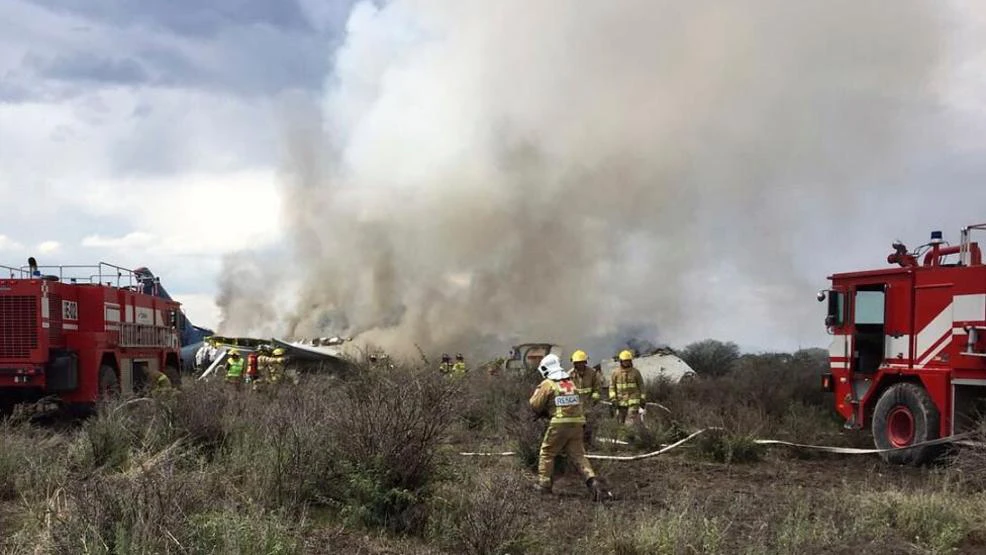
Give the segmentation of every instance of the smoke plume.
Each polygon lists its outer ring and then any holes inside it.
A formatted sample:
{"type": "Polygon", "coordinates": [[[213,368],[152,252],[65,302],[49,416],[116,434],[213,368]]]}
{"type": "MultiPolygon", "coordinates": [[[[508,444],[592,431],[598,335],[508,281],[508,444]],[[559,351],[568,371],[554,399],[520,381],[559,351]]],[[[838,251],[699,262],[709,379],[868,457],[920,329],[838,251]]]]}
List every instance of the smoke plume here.
{"type": "MultiPolygon", "coordinates": [[[[738,333],[762,325],[764,334],[795,327],[824,332],[812,295],[825,276],[803,276],[796,263],[809,220],[853,217],[853,198],[887,167],[905,160],[931,116],[943,33],[939,3],[914,0],[887,2],[755,0],[732,2],[652,0],[463,2],[459,0],[394,0],[378,7],[367,1],[354,7],[319,104],[297,103],[288,116],[284,186],[292,254],[280,277],[298,280],[291,305],[251,307],[288,336],[349,335],[407,354],[412,348],[470,350],[521,338],[605,347],[628,330],[650,330],[653,339],[702,338],[726,318],[738,333]]],[[[237,291],[228,288],[221,299],[230,330],[253,331],[236,313],[237,291]]]]}

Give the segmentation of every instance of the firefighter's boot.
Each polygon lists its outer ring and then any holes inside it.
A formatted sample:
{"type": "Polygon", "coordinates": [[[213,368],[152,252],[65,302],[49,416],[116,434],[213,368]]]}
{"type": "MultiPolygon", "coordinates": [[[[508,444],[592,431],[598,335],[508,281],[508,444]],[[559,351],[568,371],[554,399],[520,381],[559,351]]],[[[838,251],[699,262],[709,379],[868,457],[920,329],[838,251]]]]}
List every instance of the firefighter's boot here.
{"type": "Polygon", "coordinates": [[[535,491],[542,495],[548,495],[552,494],[552,485],[549,481],[548,483],[538,482],[535,486],[535,491]]]}
{"type": "Polygon", "coordinates": [[[599,502],[612,499],[612,494],[600,481],[597,477],[593,477],[586,480],[586,485],[592,495],[593,501],[599,502]]]}

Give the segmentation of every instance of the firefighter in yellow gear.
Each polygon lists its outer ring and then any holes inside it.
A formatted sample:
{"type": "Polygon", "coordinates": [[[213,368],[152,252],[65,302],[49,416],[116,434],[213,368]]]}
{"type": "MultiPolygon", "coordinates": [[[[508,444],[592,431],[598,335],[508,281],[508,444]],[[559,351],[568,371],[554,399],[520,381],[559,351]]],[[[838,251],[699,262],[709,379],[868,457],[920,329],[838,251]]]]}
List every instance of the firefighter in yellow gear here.
{"type": "Polygon", "coordinates": [[[156,396],[172,390],[172,385],[171,381],[165,373],[155,369],[146,369],[146,386],[149,394],[156,396]]]}
{"type": "Polygon", "coordinates": [[[272,355],[268,359],[266,379],[273,386],[275,386],[284,380],[286,363],[287,363],[285,348],[278,347],[273,350],[272,355]]]}
{"type": "Polygon", "coordinates": [[[444,375],[449,375],[452,373],[453,365],[451,361],[451,357],[447,353],[443,353],[439,367],[439,371],[444,375]]]}
{"type": "Polygon", "coordinates": [[[617,421],[622,424],[638,422],[639,417],[644,413],[643,405],[645,401],[644,383],[641,374],[633,365],[633,353],[627,349],[617,355],[621,365],[611,373],[609,387],[609,399],[615,408],[617,421]]]}
{"type": "Polygon", "coordinates": [[[584,430],[584,445],[591,445],[592,431],[594,427],[594,414],[592,410],[601,400],[601,392],[604,381],[601,371],[588,366],[589,357],[584,350],[577,350],[570,356],[574,367],[568,372],[574,382],[587,418],[584,430]]]}
{"type": "Polygon", "coordinates": [[[458,353],[455,358],[455,362],[451,368],[451,375],[456,378],[460,378],[465,376],[468,371],[468,368],[464,360],[464,356],[460,353],[458,353]]]}
{"type": "Polygon", "coordinates": [[[601,400],[601,393],[604,382],[602,374],[597,370],[588,366],[588,356],[586,352],[581,350],[577,350],[572,354],[571,359],[573,367],[568,373],[577,385],[577,389],[584,407],[592,407],[601,400]]]}
{"type": "Polygon", "coordinates": [[[586,456],[583,440],[583,429],[586,422],[580,396],[577,392],[575,384],[562,367],[558,356],[550,353],[540,361],[538,368],[543,380],[528,401],[536,415],[551,418],[540,448],[537,489],[542,493],[552,493],[554,461],[559,454],[565,453],[571,462],[575,464],[585,479],[586,484],[596,501],[609,496],[609,492],[602,488],[586,456]]]}
{"type": "Polygon", "coordinates": [[[243,378],[244,364],[243,358],[241,358],[237,349],[230,349],[226,364],[226,382],[232,384],[239,390],[243,378]]]}

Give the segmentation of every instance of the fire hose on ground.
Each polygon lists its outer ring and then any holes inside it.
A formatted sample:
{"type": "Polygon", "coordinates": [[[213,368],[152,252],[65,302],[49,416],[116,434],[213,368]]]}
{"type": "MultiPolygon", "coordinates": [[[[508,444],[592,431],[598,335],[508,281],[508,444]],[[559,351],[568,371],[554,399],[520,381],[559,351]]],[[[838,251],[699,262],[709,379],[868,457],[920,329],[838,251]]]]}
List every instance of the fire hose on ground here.
{"type": "MultiPolygon", "coordinates": [[[[753,439],[754,444],[768,446],[783,446],[801,449],[838,454],[863,455],[881,454],[929,446],[942,445],[952,443],[969,446],[983,447],[982,443],[962,441],[972,436],[974,432],[968,432],[897,448],[875,449],[812,445],[772,439],[753,439]]],[[[607,455],[590,453],[585,456],[589,459],[627,462],[653,458],[671,451],[691,441],[697,437],[707,432],[718,431],[726,431],[721,427],[707,427],[696,431],[678,441],[653,452],[631,455],[607,455]]],[[[512,451],[505,452],[459,452],[460,456],[493,456],[497,457],[518,456],[518,452],[512,451]]],[[[608,438],[598,438],[598,441],[620,445],[629,445],[629,442],[608,438]]],[[[647,406],[655,406],[670,414],[671,410],[660,404],[647,402],[647,406]]],[[[603,404],[611,405],[604,401],[603,404]]]]}

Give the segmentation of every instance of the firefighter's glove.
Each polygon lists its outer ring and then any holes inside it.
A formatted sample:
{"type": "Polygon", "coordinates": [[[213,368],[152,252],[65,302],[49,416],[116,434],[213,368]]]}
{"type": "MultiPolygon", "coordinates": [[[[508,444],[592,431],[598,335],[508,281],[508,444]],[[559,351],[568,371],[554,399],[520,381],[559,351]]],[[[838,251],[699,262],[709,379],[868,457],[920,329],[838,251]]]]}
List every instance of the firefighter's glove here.
{"type": "Polygon", "coordinates": [[[645,416],[646,413],[646,409],[645,408],[641,406],[638,411],[639,416],[641,417],[645,416]]]}

